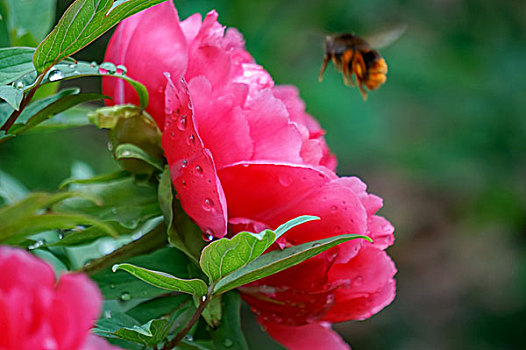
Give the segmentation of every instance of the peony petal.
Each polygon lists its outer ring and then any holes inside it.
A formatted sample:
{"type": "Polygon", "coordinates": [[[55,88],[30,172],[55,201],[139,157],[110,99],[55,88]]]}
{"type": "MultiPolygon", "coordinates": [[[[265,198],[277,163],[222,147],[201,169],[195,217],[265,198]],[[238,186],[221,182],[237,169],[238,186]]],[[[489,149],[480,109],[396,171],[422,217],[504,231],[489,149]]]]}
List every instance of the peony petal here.
{"type": "Polygon", "coordinates": [[[314,323],[297,327],[286,326],[274,323],[267,322],[258,319],[258,321],[272,338],[290,350],[340,350],[350,350],[349,345],[335,332],[331,329],[330,324],[324,322],[320,323],[314,323]]]}
{"type": "Polygon", "coordinates": [[[395,295],[395,284],[393,278],[396,272],[396,267],[388,255],[383,251],[368,244],[361,248],[358,254],[352,259],[344,264],[334,264],[329,272],[329,281],[347,281],[346,285],[339,288],[335,291],[335,303],[324,319],[331,322],[339,322],[352,319],[357,320],[365,319],[378,312],[386,306],[391,303],[395,295]]]}
{"type": "Polygon", "coordinates": [[[380,216],[374,215],[369,218],[368,228],[370,233],[369,236],[374,240],[374,246],[380,249],[385,249],[394,243],[394,227],[384,218],[380,216]]]}
{"type": "Polygon", "coordinates": [[[183,80],[179,80],[174,83],[168,77],[168,83],[166,87],[166,119],[165,129],[162,135],[162,144],[170,168],[172,180],[183,209],[199,226],[203,231],[216,237],[223,237],[226,233],[227,218],[226,213],[226,202],[221,184],[217,175],[213,158],[209,150],[205,148],[201,139],[197,132],[192,108],[193,108],[187,85],[183,80]]]}
{"type": "MultiPolygon", "coordinates": [[[[243,217],[267,223],[270,227],[275,228],[287,221],[301,215],[314,215],[320,217],[321,221],[314,221],[303,224],[287,232],[284,236],[287,241],[294,245],[341,234],[367,234],[367,217],[360,199],[348,186],[347,182],[337,177],[332,172],[324,171],[320,168],[287,164],[256,162],[245,162],[220,169],[219,174],[227,200],[229,214],[233,217],[243,217]]],[[[340,252],[339,261],[346,261],[356,254],[364,240],[354,240],[340,246],[340,252]]]]}
{"type": "Polygon", "coordinates": [[[96,336],[92,334],[89,334],[81,350],[120,350],[120,348],[116,346],[114,346],[109,343],[103,338],[96,336]]]}
{"type": "MultiPolygon", "coordinates": [[[[127,75],[132,78],[142,83],[147,87],[150,99],[150,103],[147,110],[157,122],[161,129],[164,125],[164,89],[166,82],[163,73],[168,72],[177,80],[185,73],[187,65],[187,41],[179,25],[178,15],[172,1],[167,1],[139,13],[122,22],[111,39],[106,52],[105,60],[118,64],[124,64],[127,68],[127,75]]],[[[109,105],[113,104],[132,103],[138,104],[138,99],[133,89],[121,79],[105,77],[103,81],[103,93],[115,98],[115,102],[108,102],[109,105]]]]}
{"type": "Polygon", "coordinates": [[[59,343],[60,349],[77,349],[84,343],[90,329],[91,329],[99,315],[102,302],[102,295],[94,283],[86,276],[82,274],[66,274],[61,277],[56,290],[56,296],[51,315],[49,315],[51,324],[55,338],[59,343]]]}

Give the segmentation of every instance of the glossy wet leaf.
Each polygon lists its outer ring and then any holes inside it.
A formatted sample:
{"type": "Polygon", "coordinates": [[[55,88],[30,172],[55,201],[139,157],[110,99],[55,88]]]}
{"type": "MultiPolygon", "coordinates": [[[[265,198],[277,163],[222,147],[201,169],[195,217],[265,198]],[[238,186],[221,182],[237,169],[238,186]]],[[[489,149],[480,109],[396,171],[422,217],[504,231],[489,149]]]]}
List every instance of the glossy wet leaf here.
{"type": "Polygon", "coordinates": [[[231,291],[222,295],[222,301],[223,317],[217,328],[211,330],[212,337],[216,350],[223,350],[235,349],[239,350],[248,350],[248,346],[241,328],[241,319],[240,314],[241,310],[241,298],[239,292],[235,291],[231,291]]]}
{"type": "Polygon", "coordinates": [[[33,61],[38,72],[41,72],[65,58],[73,54],[86,46],[119,22],[124,19],[138,12],[161,2],[164,0],[131,0],[118,3],[120,6],[114,7],[114,0],[77,0],[67,9],[52,32],[43,40],[37,48],[33,61]]]}
{"type": "Polygon", "coordinates": [[[163,170],[163,165],[162,160],[156,159],[151,156],[145,151],[139,147],[135,145],[126,143],[127,144],[121,144],[116,147],[115,152],[115,158],[119,160],[128,159],[133,159],[140,160],[144,162],[158,170],[161,171],[163,170]]]}
{"type": "Polygon", "coordinates": [[[5,86],[0,86],[0,99],[4,100],[10,106],[15,110],[19,110],[20,105],[23,98],[24,94],[22,89],[19,89],[11,85],[3,85],[5,86]]]}
{"type": "Polygon", "coordinates": [[[199,279],[182,279],[163,272],[145,269],[131,264],[116,264],[112,269],[115,273],[118,270],[124,270],[145,282],[159,288],[200,296],[206,295],[208,287],[205,282],[199,279]]]}
{"type": "Polygon", "coordinates": [[[0,49],[0,85],[10,84],[25,75],[35,70],[34,69],[32,60],[35,49],[27,47],[9,47],[0,49]]]}
{"type": "Polygon", "coordinates": [[[218,294],[271,275],[298,264],[339,244],[358,238],[365,239],[370,241],[369,237],[360,235],[346,234],[310,242],[282,250],[275,250],[259,257],[247,265],[218,281],[214,288],[214,294],[218,294]]]}

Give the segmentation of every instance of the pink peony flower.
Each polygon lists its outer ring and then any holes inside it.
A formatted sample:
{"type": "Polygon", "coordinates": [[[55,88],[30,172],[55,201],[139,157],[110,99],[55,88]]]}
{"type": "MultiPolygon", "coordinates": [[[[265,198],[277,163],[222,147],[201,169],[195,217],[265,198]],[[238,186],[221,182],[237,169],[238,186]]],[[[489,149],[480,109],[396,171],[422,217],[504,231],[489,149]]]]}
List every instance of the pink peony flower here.
{"type": "Polygon", "coordinates": [[[58,281],[51,267],[41,260],[22,250],[0,245],[0,315],[0,349],[5,350],[112,350],[117,348],[110,345],[104,340],[88,333],[99,314],[101,303],[101,295],[95,284],[84,275],[71,273],[62,275],[58,281]]]}
{"type": "MultiPolygon", "coordinates": [[[[288,86],[275,86],[270,76],[245,50],[241,35],[234,29],[225,30],[217,21],[217,14],[212,10],[203,21],[198,14],[180,22],[172,2],[166,2],[134,16],[120,24],[110,42],[105,60],[128,67],[128,75],[146,85],[152,99],[148,110],[163,131],[162,142],[177,194],[186,213],[212,238],[247,230],[257,232],[265,228],[273,228],[297,216],[307,214],[319,216],[322,220],[305,224],[286,233],[278,242],[281,248],[345,233],[363,234],[375,238],[374,245],[357,239],[343,244],[288,270],[241,288],[244,298],[259,316],[259,321],[271,336],[290,349],[304,349],[306,343],[312,349],[348,349],[347,345],[330,328],[330,323],[369,317],[390,303],[395,295],[394,264],[383,250],[393,242],[393,227],[383,218],[375,215],[382,205],[382,199],[366,192],[366,186],[357,178],[339,178],[334,172],[336,163],[326,144],[319,124],[307,113],[296,89],[288,86]]],[[[135,92],[124,83],[113,78],[104,78],[103,84],[104,93],[115,98],[113,103],[137,103],[135,92]]]]}

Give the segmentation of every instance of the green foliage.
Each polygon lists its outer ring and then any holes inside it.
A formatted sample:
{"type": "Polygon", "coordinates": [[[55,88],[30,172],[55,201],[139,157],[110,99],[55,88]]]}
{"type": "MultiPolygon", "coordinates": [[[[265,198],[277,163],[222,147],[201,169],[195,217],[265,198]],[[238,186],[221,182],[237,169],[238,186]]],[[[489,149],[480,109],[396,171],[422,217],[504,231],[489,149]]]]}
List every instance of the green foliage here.
{"type": "Polygon", "coordinates": [[[114,7],[114,0],[101,0],[96,2],[85,0],[77,0],[67,9],[55,28],[37,48],[33,61],[38,72],[41,73],[55,64],[86,46],[119,22],[124,19],[140,11],[159,3],[164,0],[132,0],[116,2],[114,7]]]}
{"type": "Polygon", "coordinates": [[[16,81],[25,75],[34,71],[32,60],[35,49],[26,47],[10,47],[0,49],[0,85],[5,85],[16,81]]]}
{"type": "Polygon", "coordinates": [[[112,270],[115,272],[118,270],[123,270],[128,272],[134,276],[156,287],[173,291],[186,293],[198,296],[203,296],[207,294],[207,286],[205,282],[199,279],[181,279],[162,272],[150,270],[138,267],[131,264],[118,264],[113,266],[112,270]]]}
{"type": "Polygon", "coordinates": [[[241,299],[239,292],[235,291],[231,291],[222,295],[222,304],[225,311],[221,322],[217,328],[213,329],[211,333],[214,345],[217,350],[227,350],[231,349],[244,350],[248,350],[248,346],[241,328],[241,319],[240,315],[241,299]]]}
{"type": "Polygon", "coordinates": [[[17,45],[23,44],[35,46],[46,36],[50,27],[52,26],[55,15],[55,8],[56,0],[4,0],[1,2],[6,8],[5,18],[6,17],[7,29],[10,33],[11,45],[17,45]]]}

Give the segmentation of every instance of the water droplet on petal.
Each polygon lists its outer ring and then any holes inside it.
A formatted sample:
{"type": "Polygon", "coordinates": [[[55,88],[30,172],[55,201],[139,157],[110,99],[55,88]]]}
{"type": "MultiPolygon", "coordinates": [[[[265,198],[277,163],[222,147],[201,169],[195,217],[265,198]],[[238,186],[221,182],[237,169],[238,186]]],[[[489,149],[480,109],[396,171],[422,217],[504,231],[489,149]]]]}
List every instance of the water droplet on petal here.
{"type": "Polygon", "coordinates": [[[320,243],[314,243],[312,246],[312,247],[316,247],[320,246],[320,243]]]}
{"type": "Polygon", "coordinates": [[[338,208],[338,207],[333,205],[333,206],[330,207],[331,212],[336,212],[338,208]]]}
{"type": "Polygon", "coordinates": [[[131,300],[131,294],[128,292],[123,292],[120,296],[119,300],[120,299],[123,303],[124,302],[131,300]]]}
{"type": "Polygon", "coordinates": [[[127,71],[127,68],[123,65],[118,65],[117,64],[115,73],[119,75],[126,75],[127,71]]]}
{"type": "Polygon", "coordinates": [[[189,136],[188,139],[188,145],[191,145],[195,143],[195,137],[193,134],[189,136]]]}
{"type": "Polygon", "coordinates": [[[186,129],[187,125],[187,119],[186,115],[181,115],[177,126],[179,130],[184,131],[186,129]]]}
{"type": "Polygon", "coordinates": [[[196,165],[195,170],[198,175],[202,175],[203,174],[203,170],[201,166],[200,165],[196,165]]]}
{"type": "Polygon", "coordinates": [[[182,168],[186,168],[187,164],[188,166],[188,161],[185,159],[184,158],[181,162],[181,166],[182,168]]]}
{"type": "Polygon", "coordinates": [[[183,181],[181,182],[184,188],[185,187],[186,187],[187,184],[185,180],[181,180],[183,181]]]}
{"type": "Polygon", "coordinates": [[[213,232],[212,230],[208,229],[206,229],[203,233],[202,237],[205,241],[209,242],[213,240],[214,239],[213,232]]]}
{"type": "Polygon", "coordinates": [[[292,182],[292,178],[290,176],[286,175],[281,175],[280,177],[279,175],[279,180],[280,184],[286,187],[290,186],[292,182]]]}
{"type": "Polygon", "coordinates": [[[48,76],[48,80],[54,82],[52,81],[57,81],[64,78],[64,73],[61,71],[57,69],[53,69],[49,72],[48,76]]]}
{"type": "Polygon", "coordinates": [[[207,211],[211,211],[213,209],[214,205],[214,204],[213,200],[209,198],[205,198],[203,202],[203,209],[207,211]]]}
{"type": "Polygon", "coordinates": [[[352,285],[356,287],[358,287],[362,285],[363,285],[363,277],[361,276],[356,277],[352,282],[352,285]]]}

